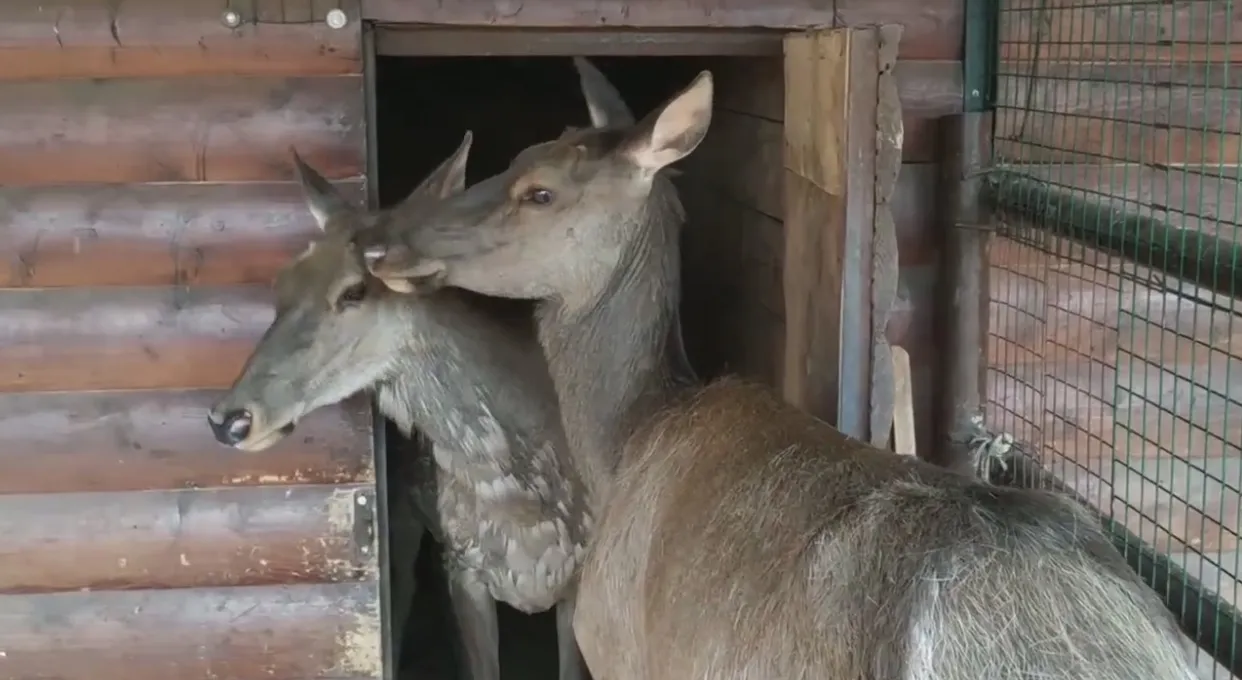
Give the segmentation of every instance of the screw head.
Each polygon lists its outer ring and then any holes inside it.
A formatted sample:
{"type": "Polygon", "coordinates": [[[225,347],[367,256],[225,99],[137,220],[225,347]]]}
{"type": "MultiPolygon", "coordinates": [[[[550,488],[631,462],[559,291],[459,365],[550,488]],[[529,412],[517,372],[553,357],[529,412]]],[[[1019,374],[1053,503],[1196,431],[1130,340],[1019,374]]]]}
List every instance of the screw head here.
{"type": "Polygon", "coordinates": [[[971,94],[972,96],[977,97],[981,94],[979,90],[977,89],[972,89],[971,94]]]}
{"type": "Polygon", "coordinates": [[[223,13],[222,18],[222,23],[229,28],[237,28],[241,23],[241,17],[236,11],[228,10],[223,13]]]}
{"type": "Polygon", "coordinates": [[[337,7],[328,11],[325,18],[327,25],[333,29],[340,29],[346,26],[348,22],[348,18],[345,12],[337,7]]]}
{"type": "Polygon", "coordinates": [[[356,503],[361,506],[364,506],[368,504],[368,498],[364,495],[359,495],[356,499],[356,503]]]}

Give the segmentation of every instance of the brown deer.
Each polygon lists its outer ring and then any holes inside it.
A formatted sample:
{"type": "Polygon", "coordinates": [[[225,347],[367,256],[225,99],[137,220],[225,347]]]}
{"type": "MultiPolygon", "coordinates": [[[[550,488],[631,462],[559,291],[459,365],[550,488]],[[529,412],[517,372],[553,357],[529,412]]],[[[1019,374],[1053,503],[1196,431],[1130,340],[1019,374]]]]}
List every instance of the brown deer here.
{"type": "Polygon", "coordinates": [[[1191,680],[1195,676],[1171,616],[1125,564],[1088,511],[1066,498],[1040,491],[996,487],[924,462],[871,447],[784,403],[768,389],[729,378],[698,387],[680,385],[662,350],[678,305],[680,207],[673,187],[661,170],[692,152],[709,129],[713,81],[707,72],[637,124],[611,83],[581,58],[577,63],[593,126],[523,150],[506,171],[449,198],[419,220],[403,222],[364,247],[369,269],[396,290],[408,289],[411,281],[460,287],[491,295],[540,300],[537,331],[553,377],[570,446],[609,465],[616,473],[591,483],[612,488],[598,499],[598,522],[579,585],[574,630],[591,673],[602,680],[774,679],[835,680],[1191,680]]]}
{"type": "MultiPolygon", "coordinates": [[[[401,205],[390,211],[371,213],[354,208],[324,178],[294,154],[294,163],[310,209],[324,233],[276,276],[276,316],[231,389],[210,409],[209,424],[219,442],[246,451],[262,451],[289,433],[304,414],[368,389],[376,394],[379,410],[407,434],[418,428],[432,441],[432,456],[415,461],[411,494],[436,537],[445,547],[452,606],[461,637],[465,664],[473,680],[500,680],[496,599],[527,613],[557,607],[560,678],[570,680],[581,677],[583,668],[572,636],[572,589],[591,527],[587,490],[565,443],[552,385],[528,315],[507,317],[486,306],[482,297],[449,289],[425,296],[397,295],[369,276],[352,237],[397,221],[414,220],[435,201],[462,188],[471,135],[467,133],[461,145],[401,205]]],[[[394,628],[404,623],[403,615],[395,613],[394,628]]]]}

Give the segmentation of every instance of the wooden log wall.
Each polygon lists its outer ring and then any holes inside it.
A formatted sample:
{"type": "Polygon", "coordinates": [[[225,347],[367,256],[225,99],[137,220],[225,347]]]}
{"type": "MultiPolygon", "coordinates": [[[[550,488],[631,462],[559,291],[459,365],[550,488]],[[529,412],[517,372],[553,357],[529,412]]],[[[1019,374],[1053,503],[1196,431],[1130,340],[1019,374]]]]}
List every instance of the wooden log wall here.
{"type": "Polygon", "coordinates": [[[359,11],[352,3],[235,3],[239,27],[226,26],[228,4],[201,0],[64,0],[13,5],[0,27],[0,326],[0,677],[72,680],[172,680],[290,678],[377,678],[381,676],[377,547],[359,520],[359,498],[373,508],[374,473],[369,408],[362,401],[314,413],[277,448],[259,455],[242,454],[215,443],[206,422],[207,405],[232,381],[271,317],[269,283],[275,271],[316,229],[291,176],[290,146],[360,199],[364,193],[365,115],[359,11]],[[350,22],[338,31],[324,25],[326,9],[341,6],[350,22]]]}
{"type": "MultiPolygon", "coordinates": [[[[783,67],[780,57],[711,59],[717,86],[712,128],[702,146],[687,161],[682,195],[691,213],[711,216],[692,220],[686,235],[687,281],[694,281],[698,289],[687,291],[687,308],[699,310],[686,323],[702,327],[694,343],[711,370],[727,368],[776,384],[781,373],[784,324],[782,281],[784,247],[783,124],[785,101],[783,67]]],[[[933,445],[936,367],[940,350],[936,340],[940,252],[946,228],[935,221],[938,146],[934,120],[962,109],[960,50],[963,6],[961,0],[873,0],[865,2],[837,2],[846,22],[903,24],[904,30],[895,71],[904,120],[903,165],[890,203],[897,230],[901,276],[899,299],[887,326],[890,341],[907,349],[911,354],[920,450],[933,445]]]]}

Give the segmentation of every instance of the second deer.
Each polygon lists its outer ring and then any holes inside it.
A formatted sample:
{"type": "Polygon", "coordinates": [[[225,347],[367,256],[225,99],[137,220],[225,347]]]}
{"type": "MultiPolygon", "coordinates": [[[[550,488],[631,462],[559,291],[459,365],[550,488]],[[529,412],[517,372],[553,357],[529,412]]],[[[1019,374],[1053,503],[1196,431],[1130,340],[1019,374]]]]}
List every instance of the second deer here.
{"type": "Polygon", "coordinates": [[[581,58],[577,63],[593,126],[523,150],[507,170],[441,202],[418,222],[401,223],[365,249],[371,271],[397,290],[407,290],[412,280],[455,286],[491,295],[541,300],[537,329],[553,378],[570,447],[612,474],[588,483],[608,488],[595,510],[600,518],[579,586],[574,631],[592,674],[610,680],[802,679],[807,680],[1193,680],[1195,674],[1172,617],[1117,553],[1093,516],[1070,499],[1042,491],[1002,488],[858,442],[780,400],[771,390],[729,378],[706,385],[683,386],[664,349],[674,326],[679,293],[679,200],[663,169],[692,152],[709,130],[713,81],[707,72],[638,123],[605,77],[581,58]]]}
{"type": "MultiPolygon", "coordinates": [[[[438,199],[461,190],[471,138],[468,132],[458,150],[432,173],[402,205],[391,211],[370,213],[354,208],[317,172],[293,156],[309,207],[324,232],[303,254],[279,272],[275,285],[277,315],[235,382],[210,411],[209,424],[219,442],[248,452],[266,449],[291,432],[301,416],[365,390],[375,392],[380,411],[408,435],[417,427],[432,441],[432,458],[415,461],[412,500],[445,548],[452,606],[462,640],[466,667],[472,680],[500,680],[496,599],[527,613],[556,607],[561,680],[579,680],[583,670],[570,628],[574,584],[592,526],[586,487],[566,445],[547,368],[539,352],[528,318],[506,318],[483,306],[481,297],[446,290],[424,297],[396,295],[371,278],[352,239],[361,232],[397,221],[414,220],[438,199]]],[[[397,612],[394,630],[405,622],[397,612]]]]}

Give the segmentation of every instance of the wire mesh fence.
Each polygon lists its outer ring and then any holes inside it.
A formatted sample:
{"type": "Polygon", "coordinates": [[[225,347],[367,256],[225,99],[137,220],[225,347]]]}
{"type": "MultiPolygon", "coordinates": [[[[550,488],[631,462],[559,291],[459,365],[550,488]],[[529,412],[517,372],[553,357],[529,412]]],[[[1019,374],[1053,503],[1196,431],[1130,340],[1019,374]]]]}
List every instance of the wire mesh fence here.
{"type": "MultiPolygon", "coordinates": [[[[1233,43],[1234,31],[1242,33],[1242,12],[1229,0],[997,0],[998,53],[991,190],[1002,209],[989,248],[990,312],[986,422],[990,430],[1007,432],[1036,452],[1044,465],[1075,490],[1236,609],[1241,573],[1238,532],[1242,519],[1242,273],[1239,203],[1242,107],[1242,44],[1233,43]]],[[[1218,650],[1242,650],[1232,627],[1208,621],[1218,650]]],[[[1207,656],[1200,664],[1203,678],[1231,678],[1230,672],[1207,656]]]]}

